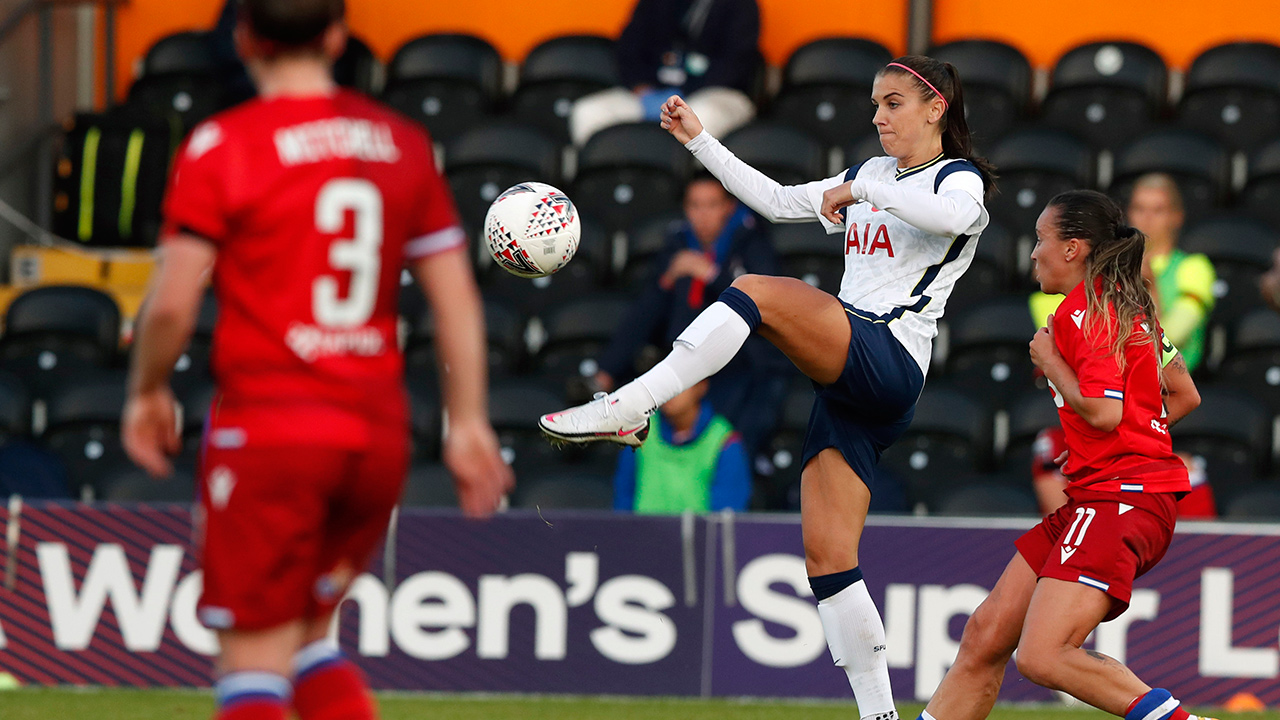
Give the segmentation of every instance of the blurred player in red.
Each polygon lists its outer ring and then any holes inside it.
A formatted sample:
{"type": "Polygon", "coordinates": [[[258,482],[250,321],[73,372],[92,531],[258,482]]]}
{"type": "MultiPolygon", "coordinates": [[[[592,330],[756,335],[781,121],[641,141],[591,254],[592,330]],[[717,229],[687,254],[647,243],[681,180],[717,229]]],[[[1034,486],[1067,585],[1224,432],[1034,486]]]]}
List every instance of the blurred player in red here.
{"type": "Polygon", "coordinates": [[[377,716],[361,675],[326,638],[334,609],[352,580],[364,569],[400,496],[408,461],[408,411],[397,334],[398,281],[405,266],[412,270],[435,312],[448,423],[444,452],[464,512],[482,518],[495,510],[513,483],[487,416],[485,347],[481,306],[451,196],[434,166],[430,140],[423,130],[371,100],[335,87],[329,70],[346,43],[343,0],[243,0],[236,40],[261,96],[199,125],[180,151],[165,204],[160,268],[140,319],[123,425],[124,443],[133,460],[156,476],[166,476],[179,443],[169,376],[191,334],[209,272],[221,308],[213,345],[213,369],[219,391],[207,423],[200,470],[198,536],[205,588],[198,607],[202,623],[218,631],[221,647],[216,688],[220,720],[283,720],[293,709],[304,720],[357,720],[377,716]]]}
{"type": "Polygon", "coordinates": [[[1155,566],[1169,548],[1176,520],[1176,500],[1191,490],[1186,466],[1172,451],[1168,428],[1199,405],[1199,396],[1180,356],[1162,366],[1164,349],[1152,299],[1142,278],[1145,237],[1127,224],[1117,203],[1096,191],[1069,191],[1053,198],[1037,221],[1033,268],[1043,291],[1067,296],[1030,343],[1031,359],[1048,380],[1069,449],[1062,469],[1068,480],[1065,504],[1016,541],[1017,551],[992,591],[966,623],[957,658],[922,715],[920,720],[978,720],[991,714],[1009,660],[1016,650],[1017,669],[1032,682],[1063,692],[1127,720],[1189,720],[1190,716],[1168,690],[1148,687],[1119,661],[1080,646],[1100,623],[1115,618],[1128,607],[1134,580],[1155,566]]]}
{"type": "MultiPolygon", "coordinates": [[[[1052,426],[1038,433],[1034,444],[1031,470],[1034,488],[1042,514],[1049,515],[1067,502],[1065,491],[1069,480],[1062,473],[1061,464],[1067,449],[1065,434],[1060,426],[1052,426]]],[[[1202,459],[1178,453],[1178,457],[1187,465],[1191,491],[1177,502],[1177,514],[1180,519],[1213,519],[1218,517],[1215,498],[1202,459]]]]}

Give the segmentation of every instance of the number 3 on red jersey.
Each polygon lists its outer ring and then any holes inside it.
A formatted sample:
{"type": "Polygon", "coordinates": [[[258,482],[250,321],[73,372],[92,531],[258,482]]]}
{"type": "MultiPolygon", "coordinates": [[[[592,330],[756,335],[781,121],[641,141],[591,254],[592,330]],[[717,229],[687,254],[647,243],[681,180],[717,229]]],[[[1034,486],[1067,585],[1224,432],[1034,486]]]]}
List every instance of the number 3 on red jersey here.
{"type": "Polygon", "coordinates": [[[319,277],[314,281],[312,294],[314,319],[321,325],[336,328],[350,328],[366,324],[375,310],[379,280],[383,234],[383,198],[376,185],[364,179],[339,178],[330,181],[322,187],[317,197],[315,212],[316,227],[321,233],[336,234],[344,229],[347,210],[354,214],[354,238],[334,240],[329,250],[329,264],[335,270],[351,272],[351,279],[346,299],[339,297],[338,278],[327,275],[319,277]]]}

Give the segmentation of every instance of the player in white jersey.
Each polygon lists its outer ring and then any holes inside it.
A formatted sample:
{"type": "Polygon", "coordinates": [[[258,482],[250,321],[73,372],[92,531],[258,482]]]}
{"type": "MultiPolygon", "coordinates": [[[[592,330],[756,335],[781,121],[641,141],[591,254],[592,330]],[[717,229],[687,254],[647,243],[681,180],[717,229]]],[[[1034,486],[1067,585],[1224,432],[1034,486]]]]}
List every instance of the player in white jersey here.
{"type": "Polygon", "coordinates": [[[637,446],[643,441],[649,412],[686,388],[721,369],[757,330],[786,354],[818,387],[802,457],[801,508],[807,571],[835,665],[845,668],[863,718],[896,719],[888,675],[883,624],[862,579],[857,552],[880,454],[907,429],[922,387],[937,323],[954,283],[970,264],[978,237],[989,221],[983,200],[993,178],[989,164],[972,154],[959,76],[953,66],[922,56],[907,56],[890,63],[876,75],[871,101],[877,106],[874,121],[887,156],[874,158],[830,179],[783,187],[738,159],[705,131],[684,100],[674,96],[664,104],[661,123],[741,200],[772,222],[821,222],[829,232],[844,234],[845,268],[839,299],[792,278],[743,275],[679,336],[667,358],[635,381],[588,404],[542,417],[540,427],[554,439],[572,442],[610,441],[637,446]]]}

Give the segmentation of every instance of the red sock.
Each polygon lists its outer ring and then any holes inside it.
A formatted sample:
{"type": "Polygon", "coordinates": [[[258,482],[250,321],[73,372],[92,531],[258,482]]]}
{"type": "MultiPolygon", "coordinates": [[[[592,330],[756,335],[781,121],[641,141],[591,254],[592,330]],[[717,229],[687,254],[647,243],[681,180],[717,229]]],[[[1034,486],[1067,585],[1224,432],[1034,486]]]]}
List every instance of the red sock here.
{"type": "Polygon", "coordinates": [[[287,706],[280,700],[266,700],[250,699],[233,703],[226,707],[220,708],[214,720],[288,720],[287,706]]]}
{"type": "Polygon", "coordinates": [[[344,657],[337,657],[301,674],[295,681],[293,700],[294,708],[302,720],[376,720],[377,713],[363,677],[357,667],[344,657]]]}

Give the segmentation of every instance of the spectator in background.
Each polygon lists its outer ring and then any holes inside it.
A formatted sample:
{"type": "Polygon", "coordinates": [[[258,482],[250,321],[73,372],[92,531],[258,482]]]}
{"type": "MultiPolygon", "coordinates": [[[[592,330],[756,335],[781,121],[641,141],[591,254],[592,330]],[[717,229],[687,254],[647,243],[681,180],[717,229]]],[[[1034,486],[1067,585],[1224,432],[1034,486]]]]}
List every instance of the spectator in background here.
{"type": "Polygon", "coordinates": [[[649,437],[641,448],[626,448],[620,454],[614,482],[615,492],[614,508],[644,514],[677,514],[686,511],[703,512],[726,509],[745,511],[751,492],[751,473],[747,455],[739,435],[722,415],[717,414],[706,399],[710,382],[703,380],[664,404],[649,419],[649,437]]]}
{"type": "MultiPolygon", "coordinates": [[[[1040,432],[1037,436],[1033,447],[1032,474],[1034,489],[1042,514],[1048,515],[1066,503],[1065,488],[1068,482],[1061,469],[1067,448],[1064,434],[1060,426],[1055,425],[1040,432]]],[[[1188,469],[1191,491],[1177,502],[1178,517],[1182,519],[1212,519],[1218,516],[1215,498],[1207,479],[1205,464],[1202,458],[1193,457],[1183,453],[1176,453],[1188,469]]]]}
{"type": "Polygon", "coordinates": [[[1144,276],[1152,283],[1160,323],[1167,336],[1182,352],[1189,371],[1194,372],[1203,359],[1208,316],[1214,305],[1213,286],[1217,277],[1212,264],[1205,255],[1187,253],[1177,248],[1178,239],[1184,220],[1182,197],[1174,180],[1166,173],[1150,173],[1139,178],[1135,184],[1127,209],[1128,221],[1147,236],[1144,276]]]}
{"type": "Polygon", "coordinates": [[[618,123],[658,120],[662,103],[673,94],[683,95],[711,134],[721,137],[752,119],[756,111],[748,95],[758,63],[759,13],[755,0],[638,0],[631,19],[617,41],[617,53],[623,85],[588,95],[575,102],[569,122],[573,141],[580,147],[597,131],[618,123]]]}
{"type": "MultiPolygon", "coordinates": [[[[754,214],[737,202],[711,174],[698,174],[686,185],[683,207],[686,221],[670,228],[664,250],[653,261],[649,278],[621,321],[609,345],[599,359],[600,370],[594,377],[597,388],[608,392],[635,376],[636,364],[647,344],[668,349],[682,330],[741,274],[776,274],[778,270],[773,248],[754,214]]],[[[712,377],[708,400],[717,411],[725,415],[742,433],[747,450],[753,454],[773,430],[786,382],[786,360],[762,338],[752,337],[744,350],[723,371],[712,377]]]]}

